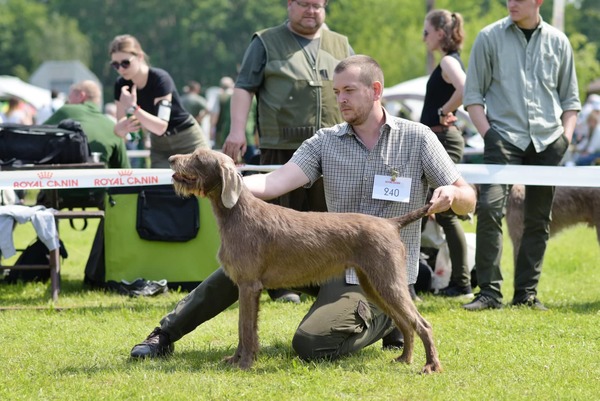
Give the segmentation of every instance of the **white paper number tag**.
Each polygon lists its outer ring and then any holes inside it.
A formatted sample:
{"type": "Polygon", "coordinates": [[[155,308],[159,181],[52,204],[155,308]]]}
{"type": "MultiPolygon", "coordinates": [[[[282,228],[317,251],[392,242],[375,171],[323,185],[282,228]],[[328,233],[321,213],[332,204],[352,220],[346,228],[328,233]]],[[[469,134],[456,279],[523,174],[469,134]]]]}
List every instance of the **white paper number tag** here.
{"type": "Polygon", "coordinates": [[[393,181],[391,176],[375,175],[372,198],[377,199],[408,203],[410,201],[411,179],[409,178],[397,177],[393,181]]]}

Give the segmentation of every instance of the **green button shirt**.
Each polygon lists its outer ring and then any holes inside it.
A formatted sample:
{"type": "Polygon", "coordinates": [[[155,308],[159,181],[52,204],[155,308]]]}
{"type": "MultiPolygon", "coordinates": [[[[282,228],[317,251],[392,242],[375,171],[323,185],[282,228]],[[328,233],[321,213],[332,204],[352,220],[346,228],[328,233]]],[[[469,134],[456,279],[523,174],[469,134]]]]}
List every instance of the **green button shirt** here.
{"type": "Polygon", "coordinates": [[[486,27],[479,33],[472,48],[467,73],[463,103],[465,107],[476,104],[485,106],[490,125],[506,140],[524,151],[532,142],[537,152],[541,152],[564,133],[561,118],[564,111],[581,109],[572,49],[566,36],[560,31],[541,20],[528,43],[524,33],[507,17],[486,27]]]}

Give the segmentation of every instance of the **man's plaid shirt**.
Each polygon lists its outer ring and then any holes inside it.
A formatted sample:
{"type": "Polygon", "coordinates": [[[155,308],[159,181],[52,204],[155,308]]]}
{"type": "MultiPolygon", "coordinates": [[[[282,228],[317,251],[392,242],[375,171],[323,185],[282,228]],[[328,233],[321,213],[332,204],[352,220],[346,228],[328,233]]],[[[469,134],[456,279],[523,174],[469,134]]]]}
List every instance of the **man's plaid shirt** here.
{"type": "MultiPolygon", "coordinates": [[[[454,183],[461,176],[434,133],[424,125],[392,116],[385,111],[386,123],[380,128],[380,137],[373,150],[367,149],[347,122],[329,128],[321,129],[312,137],[304,142],[294,154],[291,161],[299,166],[310,179],[308,187],[323,176],[328,212],[349,212],[362,213],[387,218],[400,216],[425,204],[429,185],[434,188],[454,183]],[[410,202],[405,203],[373,199],[372,194],[375,175],[392,175],[392,171],[398,172],[398,177],[411,178],[410,202]]],[[[407,262],[408,284],[414,284],[417,278],[420,249],[421,224],[417,221],[401,230],[401,237],[407,249],[407,262]]],[[[353,269],[347,269],[346,280],[348,284],[358,284],[358,279],[353,269]]]]}

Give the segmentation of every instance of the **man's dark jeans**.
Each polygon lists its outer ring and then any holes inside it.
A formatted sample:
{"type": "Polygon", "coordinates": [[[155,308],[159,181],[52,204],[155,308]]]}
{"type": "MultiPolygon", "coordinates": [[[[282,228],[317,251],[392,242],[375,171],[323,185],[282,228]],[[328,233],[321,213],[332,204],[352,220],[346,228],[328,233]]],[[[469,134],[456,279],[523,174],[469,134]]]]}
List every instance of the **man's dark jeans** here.
{"type": "MultiPolygon", "coordinates": [[[[526,186],[526,192],[524,216],[524,232],[518,254],[516,258],[513,301],[520,301],[531,295],[537,295],[537,285],[541,276],[542,264],[549,234],[554,187],[548,186],[526,186]]],[[[505,212],[506,202],[511,186],[498,184],[482,184],[479,189],[479,195],[477,209],[477,231],[475,264],[481,293],[502,301],[501,284],[503,279],[500,266],[503,240],[502,222],[505,212]]],[[[532,144],[524,151],[509,143],[491,128],[485,135],[484,164],[536,165],[555,166],[559,164],[568,146],[568,139],[563,135],[543,151],[538,154],[532,144]]]]}

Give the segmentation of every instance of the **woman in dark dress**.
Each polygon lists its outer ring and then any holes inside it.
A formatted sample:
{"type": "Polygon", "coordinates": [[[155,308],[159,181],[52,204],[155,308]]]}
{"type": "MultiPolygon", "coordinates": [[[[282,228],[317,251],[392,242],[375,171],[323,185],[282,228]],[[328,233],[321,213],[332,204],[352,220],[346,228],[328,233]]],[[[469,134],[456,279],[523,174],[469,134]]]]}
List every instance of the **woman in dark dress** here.
{"type": "MultiPolygon", "coordinates": [[[[462,15],[445,10],[439,9],[428,12],[424,23],[423,40],[428,50],[434,53],[440,53],[441,57],[439,65],[435,68],[428,80],[425,99],[420,122],[429,126],[438,137],[453,161],[457,163],[461,161],[464,149],[464,141],[461,130],[454,125],[456,120],[455,112],[462,103],[462,96],[465,79],[464,67],[459,53],[464,37],[462,15]]],[[[435,215],[436,222],[443,228],[449,248],[452,270],[449,285],[438,292],[439,295],[454,297],[460,296],[473,297],[467,258],[467,245],[463,229],[457,216],[450,211],[435,215]]]]}

